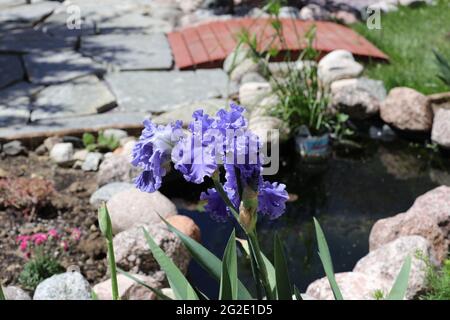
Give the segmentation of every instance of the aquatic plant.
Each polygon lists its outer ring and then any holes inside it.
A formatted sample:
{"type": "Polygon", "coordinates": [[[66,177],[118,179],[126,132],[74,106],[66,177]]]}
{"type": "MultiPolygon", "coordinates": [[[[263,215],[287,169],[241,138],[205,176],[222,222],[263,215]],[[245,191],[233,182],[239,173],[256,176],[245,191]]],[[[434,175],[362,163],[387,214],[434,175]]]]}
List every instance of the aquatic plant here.
{"type": "MultiPolygon", "coordinates": [[[[300,290],[289,280],[289,270],[282,240],[276,235],[274,242],[274,259],[273,264],[261,250],[257,235],[257,227],[258,215],[265,215],[272,219],[278,219],[284,212],[288,195],[283,184],[267,182],[263,180],[259,138],[247,130],[247,121],[243,115],[244,109],[236,105],[231,105],[230,111],[220,110],[214,118],[199,110],[193,113],[193,120],[188,126],[189,134],[184,134],[180,120],[165,126],[157,126],[147,119],[141,136],[134,149],[132,163],[142,168],[143,172],[135,181],[137,187],[143,191],[153,192],[161,187],[163,178],[172,162],[175,169],[181,172],[187,181],[198,184],[211,181],[214,186],[201,195],[201,199],[208,201],[205,210],[218,222],[234,219],[245,235],[245,239],[239,239],[241,251],[250,259],[255,286],[257,299],[302,300],[300,290]]],[[[239,279],[237,265],[237,239],[233,229],[221,260],[199,243],[182,233],[161,217],[169,229],[176,234],[201,267],[220,283],[218,299],[235,300],[239,299],[246,300],[255,298],[239,279]]],[[[165,273],[176,299],[191,300],[204,299],[204,294],[192,286],[175,264],[156,243],[143,227],[143,232],[153,256],[165,273]]],[[[336,300],[344,299],[335,280],[330,253],[323,233],[318,222],[314,219],[320,258],[336,300]]],[[[411,260],[407,258],[387,299],[403,299],[407,286],[411,260]]],[[[103,205],[99,215],[99,223],[108,243],[109,252],[113,253],[109,213],[103,205]]],[[[153,292],[161,299],[171,299],[158,289],[150,287],[121,269],[117,270],[153,292]]],[[[108,254],[112,277],[116,268],[113,254],[108,254]]],[[[112,280],[113,292],[117,292],[117,279],[112,280]]]]}

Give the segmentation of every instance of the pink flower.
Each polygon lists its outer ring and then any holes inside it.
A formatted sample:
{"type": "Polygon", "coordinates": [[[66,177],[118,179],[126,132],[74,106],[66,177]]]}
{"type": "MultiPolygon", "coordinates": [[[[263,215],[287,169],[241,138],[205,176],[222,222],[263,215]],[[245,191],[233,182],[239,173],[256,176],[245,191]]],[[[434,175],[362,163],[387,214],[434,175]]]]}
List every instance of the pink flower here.
{"type": "Polygon", "coordinates": [[[36,246],[40,245],[46,242],[48,238],[47,234],[41,233],[37,233],[32,236],[32,240],[36,246]]]}
{"type": "Polygon", "coordinates": [[[48,235],[52,237],[53,238],[58,238],[58,231],[56,229],[52,229],[48,231],[48,235]]]}
{"type": "Polygon", "coordinates": [[[61,243],[61,247],[65,250],[63,251],[68,251],[69,247],[67,241],[62,241],[61,243]]]}
{"type": "Polygon", "coordinates": [[[21,240],[19,243],[19,247],[22,252],[25,252],[27,250],[28,244],[28,240],[21,240]]]}
{"type": "Polygon", "coordinates": [[[79,241],[81,237],[81,232],[79,228],[74,228],[72,231],[71,238],[75,241],[79,241]]]}

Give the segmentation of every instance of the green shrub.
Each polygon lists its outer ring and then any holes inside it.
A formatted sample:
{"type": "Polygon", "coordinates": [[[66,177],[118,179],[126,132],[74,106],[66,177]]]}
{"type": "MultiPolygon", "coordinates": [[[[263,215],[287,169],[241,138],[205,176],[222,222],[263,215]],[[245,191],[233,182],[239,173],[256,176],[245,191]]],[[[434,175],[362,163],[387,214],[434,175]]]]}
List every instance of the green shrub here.
{"type": "Polygon", "coordinates": [[[98,135],[97,140],[94,135],[90,133],[84,133],[82,138],[85,148],[89,151],[95,151],[106,152],[113,151],[119,147],[120,143],[114,136],[107,137],[102,133],[104,132],[100,132],[98,135]]]}
{"type": "Polygon", "coordinates": [[[435,56],[436,58],[436,62],[438,66],[439,70],[439,72],[438,76],[441,80],[443,82],[450,88],[450,62],[442,55],[436,51],[434,51],[435,56]]]}
{"type": "Polygon", "coordinates": [[[64,269],[55,258],[53,258],[47,255],[41,254],[37,255],[25,264],[24,268],[19,277],[19,283],[26,289],[31,290],[35,290],[38,284],[44,280],[56,274],[64,272],[64,269]]]}

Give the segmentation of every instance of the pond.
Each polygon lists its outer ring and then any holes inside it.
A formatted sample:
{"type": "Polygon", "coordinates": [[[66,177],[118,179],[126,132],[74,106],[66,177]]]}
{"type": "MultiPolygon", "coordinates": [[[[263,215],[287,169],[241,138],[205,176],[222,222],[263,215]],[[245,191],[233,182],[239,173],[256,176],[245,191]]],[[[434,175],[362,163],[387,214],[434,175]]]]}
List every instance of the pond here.
{"type": "MultiPolygon", "coordinates": [[[[286,213],[276,221],[263,220],[257,225],[263,252],[272,260],[273,235],[276,231],[285,243],[291,280],[303,293],[311,282],[325,276],[318,255],[312,217],[316,217],[321,224],[327,238],[336,272],[351,271],[358,260],[369,252],[368,240],[372,225],[379,219],[391,216],[406,211],[418,196],[442,184],[450,184],[450,166],[448,158],[424,148],[415,147],[403,139],[397,138],[389,142],[379,140],[365,139],[363,151],[358,153],[334,152],[330,160],[322,166],[305,165],[296,154],[290,143],[282,147],[283,151],[279,174],[272,179],[286,183],[288,192],[297,200],[288,203],[286,213]]],[[[202,235],[202,244],[221,258],[234,223],[215,223],[206,213],[195,210],[180,209],[180,212],[194,219],[201,229],[202,235]]],[[[196,263],[192,261],[188,274],[194,285],[209,296],[217,296],[218,286],[215,280],[206,275],[196,263]]],[[[172,182],[161,191],[171,197],[195,200],[202,190],[183,183],[181,179],[172,176],[172,182]]],[[[254,292],[254,288],[249,261],[240,256],[238,268],[240,279],[254,292]]]]}

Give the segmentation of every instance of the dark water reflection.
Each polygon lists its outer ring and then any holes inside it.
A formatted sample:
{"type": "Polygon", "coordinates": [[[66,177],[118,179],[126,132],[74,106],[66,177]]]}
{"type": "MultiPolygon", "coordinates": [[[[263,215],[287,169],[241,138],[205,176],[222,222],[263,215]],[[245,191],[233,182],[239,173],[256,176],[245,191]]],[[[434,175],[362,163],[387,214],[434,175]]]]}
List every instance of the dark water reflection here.
{"type": "MultiPolygon", "coordinates": [[[[430,151],[410,147],[406,142],[399,141],[388,144],[372,141],[366,144],[363,154],[351,155],[334,154],[325,168],[309,167],[303,164],[291,149],[286,152],[292,156],[284,155],[280,172],[273,180],[281,181],[287,185],[289,193],[297,195],[297,201],[288,203],[285,215],[277,221],[260,221],[258,228],[263,251],[272,259],[273,236],[276,230],[285,242],[291,279],[303,292],[313,280],[325,276],[317,253],[312,217],[316,217],[320,222],[327,238],[336,272],[350,271],[358,260],[368,252],[368,239],[371,228],[376,220],[403,212],[411,206],[415,198],[441,184],[450,184],[448,160],[438,154],[434,154],[430,151]]],[[[193,218],[201,228],[203,244],[221,258],[230,233],[233,227],[232,223],[225,224],[215,223],[204,213],[180,209],[182,213],[193,218]]],[[[216,282],[206,275],[196,263],[190,263],[189,276],[195,285],[209,296],[216,296],[218,289],[216,282]]],[[[177,180],[180,188],[161,190],[170,196],[196,199],[200,190],[177,180]]],[[[252,289],[253,285],[249,262],[241,257],[239,261],[239,278],[252,289]]]]}

